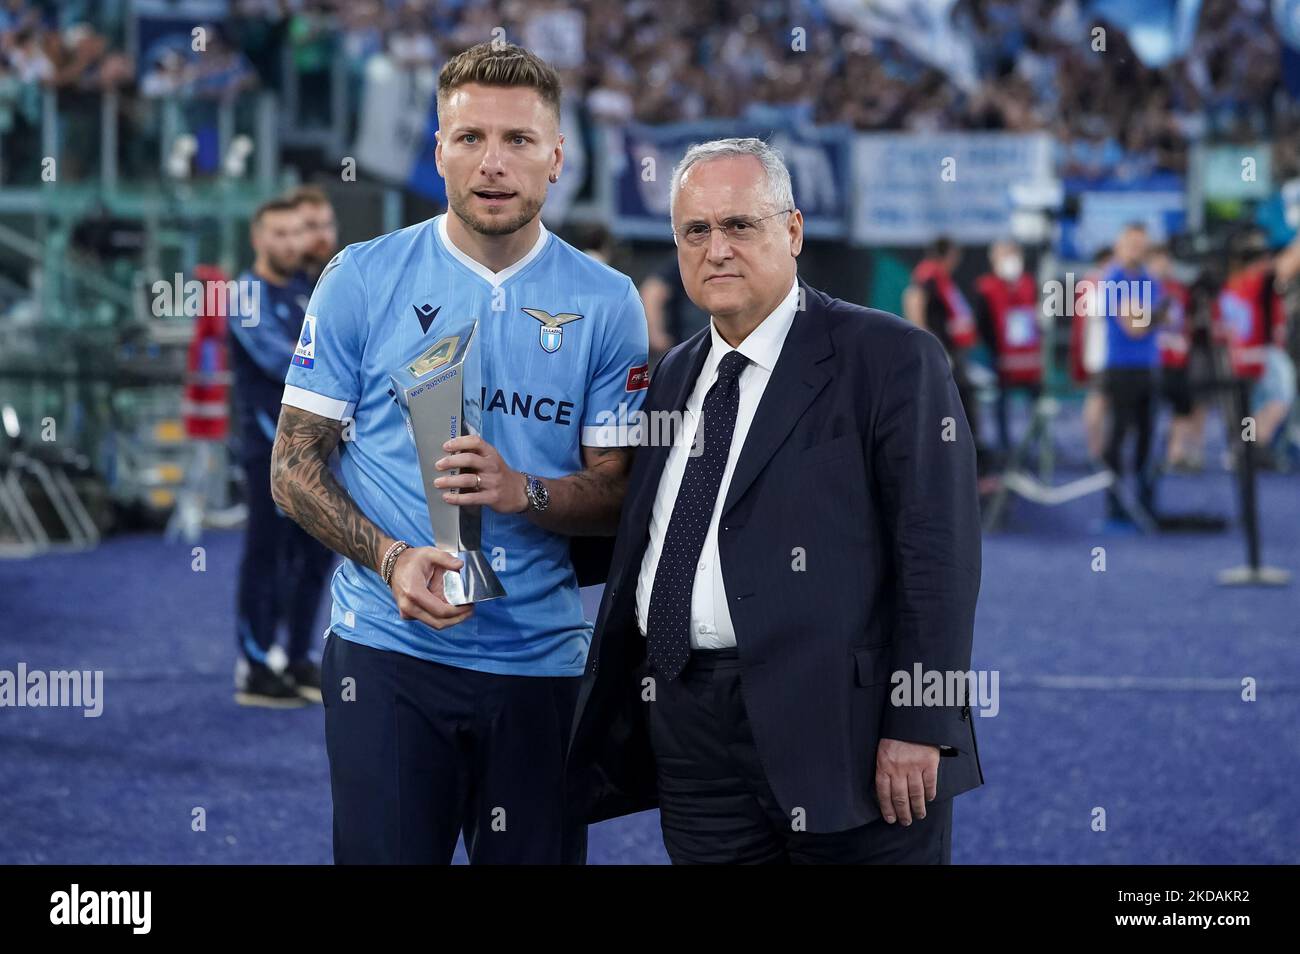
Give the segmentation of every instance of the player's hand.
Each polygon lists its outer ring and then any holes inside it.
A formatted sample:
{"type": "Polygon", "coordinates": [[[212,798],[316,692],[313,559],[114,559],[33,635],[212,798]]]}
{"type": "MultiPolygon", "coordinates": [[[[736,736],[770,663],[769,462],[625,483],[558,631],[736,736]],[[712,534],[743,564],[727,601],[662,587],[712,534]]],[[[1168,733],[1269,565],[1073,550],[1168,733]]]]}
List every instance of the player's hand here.
{"type": "Polygon", "coordinates": [[[443,501],[456,505],[484,505],[499,513],[512,514],[522,513],[528,506],[523,476],[509,467],[496,449],[478,435],[466,435],[449,440],[442,445],[448,455],[438,460],[435,465],[439,471],[458,469],[460,473],[436,478],[434,484],[444,490],[443,501]]]}
{"type": "Polygon", "coordinates": [[[878,744],[875,775],[877,797],[885,822],[892,824],[898,819],[906,828],[915,819],[920,820],[926,817],[925,802],[935,800],[940,752],[938,746],[882,738],[878,744]]]}
{"type": "Polygon", "coordinates": [[[390,586],[402,619],[417,620],[439,630],[452,626],[468,618],[473,612],[473,605],[455,606],[446,601],[443,586],[443,575],[448,570],[459,570],[463,565],[463,561],[437,547],[409,547],[399,554],[391,577],[390,586]]]}

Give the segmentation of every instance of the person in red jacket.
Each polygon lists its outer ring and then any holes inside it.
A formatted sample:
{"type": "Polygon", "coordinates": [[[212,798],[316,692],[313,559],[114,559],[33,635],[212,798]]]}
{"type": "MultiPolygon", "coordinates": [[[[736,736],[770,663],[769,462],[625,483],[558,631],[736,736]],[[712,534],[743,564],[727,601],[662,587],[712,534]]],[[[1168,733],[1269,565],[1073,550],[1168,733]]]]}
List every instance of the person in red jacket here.
{"type": "Polygon", "coordinates": [[[978,447],[980,438],[975,390],[967,372],[967,352],[976,342],[976,327],[972,310],[953,277],[962,256],[961,248],[946,237],[939,237],[912,272],[911,281],[903,296],[903,314],[908,320],[934,334],[947,352],[953,376],[968,424],[978,447]]]}
{"type": "Polygon", "coordinates": [[[1023,255],[1019,244],[1009,240],[1000,240],[991,244],[988,255],[992,270],[978,278],[976,284],[976,323],[993,357],[999,386],[996,408],[1002,452],[1009,453],[1011,444],[1007,412],[1010,394],[1018,390],[1028,392],[1035,401],[1040,394],[1043,375],[1042,339],[1039,322],[1040,308],[1038,287],[1024,271],[1023,255]]]}
{"type": "Polygon", "coordinates": [[[1216,320],[1227,339],[1233,375],[1251,382],[1249,413],[1255,421],[1255,441],[1262,451],[1259,455],[1261,466],[1272,467],[1275,463],[1272,442],[1286,420],[1296,396],[1296,370],[1285,349],[1287,337],[1285,306],[1278,288],[1279,278],[1285,279],[1294,268],[1291,262],[1295,254],[1286,250],[1274,261],[1261,234],[1249,233],[1236,243],[1233,268],[1215,304],[1216,320]]]}
{"type": "Polygon", "coordinates": [[[1190,300],[1188,288],[1173,277],[1173,262],[1167,246],[1153,247],[1148,256],[1147,268],[1152,277],[1159,282],[1166,296],[1162,316],[1157,332],[1161,371],[1161,389],[1173,412],[1165,458],[1165,469],[1200,471],[1203,466],[1206,405],[1196,401],[1190,385],[1187,366],[1191,342],[1191,329],[1187,312],[1190,300]]]}

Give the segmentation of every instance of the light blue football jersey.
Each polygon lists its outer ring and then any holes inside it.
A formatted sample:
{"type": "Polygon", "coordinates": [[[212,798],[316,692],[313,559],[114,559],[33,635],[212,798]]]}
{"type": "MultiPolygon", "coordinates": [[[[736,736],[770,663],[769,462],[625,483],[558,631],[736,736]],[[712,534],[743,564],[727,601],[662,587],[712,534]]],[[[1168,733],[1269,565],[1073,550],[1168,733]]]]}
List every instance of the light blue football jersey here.
{"type": "MultiPolygon", "coordinates": [[[[537,244],[518,262],[495,274],[450,243],[444,215],[345,249],[329,263],[312,295],[284,390],[283,403],[337,420],[353,419],[340,446],[340,478],[361,511],[387,533],[418,546],[434,545],[415,445],[391,390],[390,373],[422,352],[448,330],[477,318],[483,381],[482,435],[514,470],[558,478],[582,470],[581,446],[615,446],[627,443],[628,432],[610,421],[625,421],[641,409],[647,382],[647,326],[638,292],[628,277],[594,260],[542,228],[537,244]],[[557,324],[546,318],[577,315],[557,324]]],[[[478,604],[469,620],[441,631],[400,617],[390,590],[375,571],[345,559],[332,579],[331,631],[352,641],[463,668],[518,675],[575,676],[583,673],[593,625],[584,618],[567,538],[540,528],[523,515],[503,515],[483,507],[482,550],[493,563],[508,595],[478,604]]]]}

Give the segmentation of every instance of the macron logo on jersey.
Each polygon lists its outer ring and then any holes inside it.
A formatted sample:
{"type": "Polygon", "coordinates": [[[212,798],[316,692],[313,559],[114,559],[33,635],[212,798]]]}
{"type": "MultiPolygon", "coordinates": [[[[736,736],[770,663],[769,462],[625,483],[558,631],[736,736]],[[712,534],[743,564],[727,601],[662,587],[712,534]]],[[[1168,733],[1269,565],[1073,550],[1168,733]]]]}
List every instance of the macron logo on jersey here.
{"type": "Polygon", "coordinates": [[[426,301],[424,304],[412,306],[415,312],[423,333],[427,334],[430,326],[440,311],[441,306],[434,307],[426,301]]]}
{"type": "Polygon", "coordinates": [[[304,319],[302,330],[292,360],[292,364],[307,369],[314,368],[315,336],[316,331],[315,327],[316,316],[307,315],[304,319]]]}

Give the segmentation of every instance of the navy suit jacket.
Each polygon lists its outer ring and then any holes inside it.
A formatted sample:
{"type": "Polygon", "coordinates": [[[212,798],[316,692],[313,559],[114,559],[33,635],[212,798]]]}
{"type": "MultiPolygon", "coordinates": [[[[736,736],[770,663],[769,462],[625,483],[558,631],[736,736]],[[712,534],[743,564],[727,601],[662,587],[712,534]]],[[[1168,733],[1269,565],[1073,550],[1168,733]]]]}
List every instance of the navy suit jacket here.
{"type": "MultiPolygon", "coordinates": [[[[982,558],[974,446],[943,347],[931,334],[893,315],[831,298],[801,282],[805,308],[797,312],[751,425],[724,502],[718,537],[723,579],[740,655],[743,698],[770,788],[786,813],[803,808],[808,832],[832,832],[860,826],[880,817],[874,783],[877,743],[884,738],[945,746],[938,773],[939,800],[983,783],[969,705],[897,706],[890,704],[891,674],[899,670],[968,671],[982,558]]],[[[636,453],[574,722],[568,779],[575,818],[596,821],[657,805],[654,766],[646,729],[645,641],[636,625],[635,598],[650,516],[669,448],[642,446],[636,453]]],[[[684,409],[711,345],[707,328],[666,354],[652,377],[645,411],[684,409]]]]}

